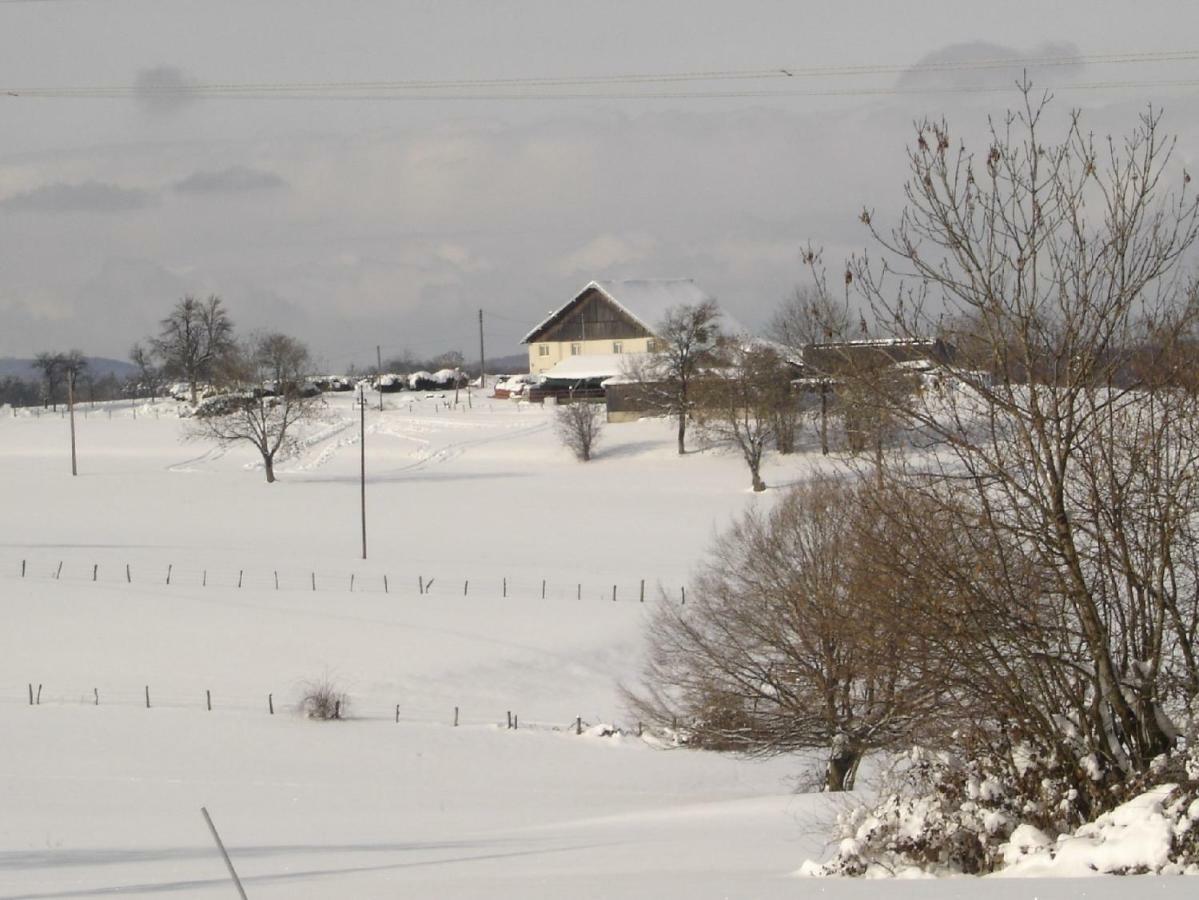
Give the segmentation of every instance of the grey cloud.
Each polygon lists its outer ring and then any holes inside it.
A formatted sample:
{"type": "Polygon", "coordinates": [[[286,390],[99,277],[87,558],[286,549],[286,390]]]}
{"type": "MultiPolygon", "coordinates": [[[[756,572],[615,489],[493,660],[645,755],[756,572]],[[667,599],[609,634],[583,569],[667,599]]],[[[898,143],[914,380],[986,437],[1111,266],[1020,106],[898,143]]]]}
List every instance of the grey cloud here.
{"type": "Polygon", "coordinates": [[[129,188],[107,183],[91,180],[73,184],[59,182],[44,185],[25,192],[14,194],[0,201],[0,207],[8,210],[59,213],[87,212],[98,213],[112,213],[145,208],[155,204],[157,200],[155,193],[139,188],[129,188]]]}
{"type": "Polygon", "coordinates": [[[168,115],[174,113],[195,101],[196,96],[191,90],[196,82],[180,69],[173,66],[160,65],[138,71],[134,83],[134,96],[143,110],[152,115],[168,115]]]}
{"type": "Polygon", "coordinates": [[[1044,43],[1025,51],[984,41],[950,44],[927,54],[897,78],[897,85],[904,89],[937,88],[1009,87],[1027,70],[1036,82],[1037,75],[1052,71],[1055,83],[1073,77],[1083,70],[1084,64],[1063,61],[1080,55],[1079,49],[1069,41],[1044,43]],[[1048,60],[1057,60],[1049,65],[1048,60]]]}
{"type": "Polygon", "coordinates": [[[283,178],[272,172],[237,165],[221,170],[211,170],[197,171],[173,184],[174,190],[185,193],[236,193],[275,189],[286,187],[287,183],[283,178]]]}

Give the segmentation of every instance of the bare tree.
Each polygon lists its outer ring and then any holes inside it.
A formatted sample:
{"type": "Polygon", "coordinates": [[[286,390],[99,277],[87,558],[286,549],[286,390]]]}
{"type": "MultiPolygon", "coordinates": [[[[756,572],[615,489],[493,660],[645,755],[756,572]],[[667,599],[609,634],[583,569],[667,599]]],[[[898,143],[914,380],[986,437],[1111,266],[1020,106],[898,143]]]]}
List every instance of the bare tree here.
{"type": "Polygon", "coordinates": [[[714,301],[706,301],[699,304],[679,306],[670,310],[655,332],[656,349],[644,359],[628,362],[625,376],[636,385],[642,401],[650,408],[676,419],[678,454],[686,453],[686,429],[696,404],[693,386],[704,367],[710,365],[721,338],[719,323],[720,312],[714,301]]]}
{"type": "Polygon", "coordinates": [[[954,142],[945,122],[921,122],[909,158],[908,207],[894,231],[881,230],[868,211],[861,216],[886,257],[881,268],[862,258],[851,266],[857,288],[899,338],[926,336],[947,320],[963,351],[943,365],[946,391],[865,391],[863,397],[900,421],[929,453],[880,455],[884,480],[907,494],[887,515],[914,528],[917,521],[938,521],[952,541],[920,547],[907,540],[878,555],[901,575],[936,580],[946,605],[929,608],[925,628],[931,632],[941,620],[945,651],[958,662],[957,696],[975,701],[980,739],[999,739],[1011,722],[1020,722],[1020,736],[1049,757],[1074,761],[1072,802],[1083,817],[1119,801],[1118,786],[1150,774],[1155,759],[1175,750],[1175,717],[1199,697],[1199,561],[1196,507],[1199,497],[1199,399],[1191,373],[1199,302],[1179,263],[1199,235],[1199,208],[1189,189],[1190,175],[1169,166],[1172,142],[1164,140],[1152,108],[1125,139],[1097,144],[1074,114],[1060,144],[1047,140],[1042,121],[1047,106],[1025,85],[1025,107],[992,126],[989,143],[978,157],[954,142]]]}
{"type": "Polygon", "coordinates": [[[297,427],[316,417],[323,405],[323,398],[307,389],[306,378],[309,373],[309,352],[303,344],[284,334],[267,334],[250,339],[227,359],[222,382],[228,393],[219,394],[197,408],[189,434],[192,438],[214,440],[222,444],[250,443],[262,457],[267,483],[275,482],[274,466],[277,459],[297,448],[297,427]]]}
{"type": "Polygon", "coordinates": [[[750,472],[753,490],[759,492],[767,489],[760,473],[764,455],[776,439],[780,406],[794,403],[790,388],[790,376],[780,355],[770,346],[757,342],[730,342],[722,346],[720,362],[704,373],[698,396],[702,428],[710,437],[733,444],[741,453],[750,472]]]}
{"type": "Polygon", "coordinates": [[[188,294],[178,302],[168,317],[162,320],[160,334],[149,342],[166,375],[181,378],[188,383],[192,402],[198,400],[198,384],[212,380],[235,345],[233,325],[219,297],[212,295],[202,301],[188,294]]]}
{"type": "Polygon", "coordinates": [[[590,461],[593,448],[598,439],[604,422],[605,410],[602,404],[581,400],[573,400],[557,407],[555,411],[555,429],[562,442],[583,462],[590,461]]]}
{"type": "Polygon", "coordinates": [[[58,387],[62,383],[64,358],[61,353],[42,352],[35,355],[32,365],[34,369],[41,373],[45,386],[45,405],[52,405],[54,410],[56,410],[58,387]]]}
{"type": "Polygon", "coordinates": [[[131,348],[129,354],[130,359],[138,369],[137,384],[134,392],[139,395],[148,391],[153,398],[157,397],[162,384],[162,374],[160,369],[154,362],[152,353],[138,341],[131,348]]]}
{"type": "Polygon", "coordinates": [[[829,752],[824,779],[827,790],[851,790],[862,755],[874,749],[896,746],[935,710],[940,692],[919,633],[907,627],[900,607],[903,593],[869,566],[875,524],[854,515],[862,489],[847,481],[820,477],[787,494],[769,513],[751,512],[720,538],[683,606],[662,600],[652,618],[643,686],[624,692],[637,714],[662,730],[673,728],[687,744],[769,756],[815,748],[829,752]]]}
{"type": "Polygon", "coordinates": [[[71,468],[72,476],[78,476],[76,445],[76,434],[74,410],[77,383],[79,379],[87,373],[88,362],[80,350],[73,350],[58,356],[59,366],[67,387],[67,399],[70,423],[71,468]]]}

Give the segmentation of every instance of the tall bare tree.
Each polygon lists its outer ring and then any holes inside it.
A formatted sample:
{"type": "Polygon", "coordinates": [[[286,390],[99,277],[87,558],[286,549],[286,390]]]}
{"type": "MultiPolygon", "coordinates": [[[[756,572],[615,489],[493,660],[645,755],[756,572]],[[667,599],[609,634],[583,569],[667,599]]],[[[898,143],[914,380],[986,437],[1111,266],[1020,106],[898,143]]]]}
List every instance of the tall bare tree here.
{"type": "Polygon", "coordinates": [[[779,413],[791,410],[795,401],[790,388],[790,375],[780,354],[768,345],[754,341],[727,341],[721,346],[719,361],[705,372],[696,394],[702,428],[711,438],[730,443],[739,450],[750,472],[753,491],[760,492],[767,488],[761,477],[761,467],[766,451],[777,441],[779,420],[790,422],[789,416],[779,413]]]}
{"type": "Polygon", "coordinates": [[[62,353],[41,352],[35,355],[32,365],[34,369],[40,373],[45,384],[45,405],[51,405],[56,412],[58,388],[62,384],[64,359],[62,353]]]}
{"type": "Polygon", "coordinates": [[[680,455],[685,454],[687,425],[696,407],[694,386],[703,368],[711,364],[721,339],[719,323],[720,311],[714,301],[706,301],[695,305],[684,305],[671,309],[655,331],[656,349],[646,358],[628,362],[625,377],[636,384],[642,401],[651,409],[675,418],[677,425],[677,448],[680,455]]]}
{"type": "Polygon", "coordinates": [[[251,338],[226,357],[220,380],[225,391],[198,407],[189,432],[191,438],[213,440],[225,445],[247,442],[260,453],[267,483],[275,482],[274,466],[278,458],[296,450],[299,426],[318,416],[323,404],[321,397],[307,389],[306,380],[310,368],[308,348],[294,338],[275,333],[251,338]]]}
{"type": "Polygon", "coordinates": [[[151,397],[156,398],[162,385],[162,373],[159,367],[155,363],[151,351],[137,341],[131,348],[129,354],[130,361],[138,368],[137,383],[134,387],[134,393],[139,396],[148,391],[151,397]]]}
{"type": "Polygon", "coordinates": [[[1021,734],[1051,757],[1077,761],[1078,804],[1112,805],[1116,786],[1146,774],[1159,756],[1175,749],[1175,718],[1198,697],[1199,542],[1199,397],[1192,372],[1199,301],[1180,263],[1199,235],[1199,211],[1186,172],[1170,164],[1173,143],[1161,136],[1159,112],[1150,109],[1127,138],[1096,142],[1075,113],[1056,144],[1043,133],[1047,102],[1025,85],[1024,107],[992,127],[989,142],[978,155],[955,141],[946,122],[921,122],[909,155],[908,208],[893,231],[880,228],[867,210],[862,216],[885,259],[878,267],[863,257],[851,266],[856,288],[900,338],[924,337],[945,323],[962,352],[943,366],[946,389],[905,393],[866,390],[861,396],[901,422],[928,452],[880,455],[885,480],[908,495],[888,516],[944,524],[950,545],[900,543],[878,556],[906,575],[937,579],[950,606],[946,648],[961,664],[958,694],[974,698],[997,736],[1003,720],[1019,721],[1021,734]]]}
{"type": "Polygon", "coordinates": [[[233,325],[220,298],[213,294],[203,301],[188,294],[178,302],[168,316],[162,320],[160,334],[149,342],[166,375],[180,378],[188,383],[192,402],[198,400],[198,384],[212,380],[228,354],[233,351],[235,343],[233,325]]]}

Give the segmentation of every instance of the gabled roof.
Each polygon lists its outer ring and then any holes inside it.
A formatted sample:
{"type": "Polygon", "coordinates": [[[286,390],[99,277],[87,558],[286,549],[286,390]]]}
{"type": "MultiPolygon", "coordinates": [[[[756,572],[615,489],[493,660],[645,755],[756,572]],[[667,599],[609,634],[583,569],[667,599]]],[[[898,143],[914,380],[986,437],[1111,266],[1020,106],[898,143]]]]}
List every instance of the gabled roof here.
{"type": "MultiPolygon", "coordinates": [[[[692,306],[714,299],[691,279],[674,279],[648,279],[613,281],[592,281],[571,300],[547,316],[522,339],[521,343],[530,343],[545,329],[559,320],[582,298],[590,291],[597,290],[652,334],[670,309],[681,306],[692,306]]],[[[721,327],[728,332],[744,331],[738,323],[722,314],[721,327]]]]}

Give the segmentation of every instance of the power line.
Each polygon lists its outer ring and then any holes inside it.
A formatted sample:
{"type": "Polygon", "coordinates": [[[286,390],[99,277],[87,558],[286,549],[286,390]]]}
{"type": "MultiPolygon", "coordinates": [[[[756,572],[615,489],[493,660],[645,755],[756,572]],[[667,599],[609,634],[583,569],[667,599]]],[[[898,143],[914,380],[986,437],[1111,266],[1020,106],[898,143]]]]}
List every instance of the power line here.
{"type": "MultiPolygon", "coordinates": [[[[1090,65],[1120,65],[1192,62],[1199,60],[1199,50],[999,58],[906,65],[888,64],[781,66],[753,69],[579,76],[420,80],[289,82],[221,82],[161,85],[114,85],[43,87],[0,87],[0,95],[8,97],[44,98],[90,98],[167,97],[273,99],[460,99],[464,100],[579,99],[675,99],[758,96],[824,96],[987,91],[995,88],[855,88],[790,91],[664,91],[660,86],[733,81],[764,81],[1039,68],[1090,65]],[[571,94],[562,88],[597,88],[571,94]],[[645,91],[617,91],[612,89],[646,87],[645,91]]],[[[1065,86],[1061,88],[1090,89],[1122,87],[1191,85],[1195,82],[1140,82],[1117,80],[1065,86]]]]}

